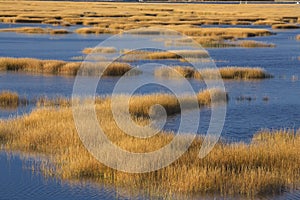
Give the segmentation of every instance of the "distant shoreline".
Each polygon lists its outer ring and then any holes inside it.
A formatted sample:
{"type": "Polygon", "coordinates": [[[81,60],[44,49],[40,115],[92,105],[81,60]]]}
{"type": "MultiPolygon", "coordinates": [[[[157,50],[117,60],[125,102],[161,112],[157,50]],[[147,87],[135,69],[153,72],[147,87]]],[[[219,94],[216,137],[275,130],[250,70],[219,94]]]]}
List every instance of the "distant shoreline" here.
{"type": "MultiPolygon", "coordinates": [[[[107,2],[114,3],[114,2],[118,3],[122,2],[123,3],[154,3],[181,4],[297,4],[298,1],[300,4],[300,1],[295,0],[281,1],[263,0],[255,1],[256,0],[249,1],[245,0],[239,1],[240,0],[220,1],[192,1],[186,0],[188,1],[178,1],[174,2],[170,1],[152,0],[53,0],[56,1],[60,1],[79,2],[107,2]]],[[[50,0],[41,0],[44,1],[52,1],[50,0]]]]}

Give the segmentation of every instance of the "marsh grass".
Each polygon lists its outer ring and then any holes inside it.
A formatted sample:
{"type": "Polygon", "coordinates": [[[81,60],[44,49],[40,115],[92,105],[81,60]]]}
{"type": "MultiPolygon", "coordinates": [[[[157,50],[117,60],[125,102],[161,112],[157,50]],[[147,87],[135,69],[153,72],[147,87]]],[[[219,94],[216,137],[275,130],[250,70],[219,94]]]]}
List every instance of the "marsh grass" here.
{"type": "Polygon", "coordinates": [[[14,32],[18,33],[35,34],[67,34],[71,33],[71,32],[65,29],[52,29],[48,28],[32,27],[21,27],[17,28],[8,28],[0,29],[0,32],[14,32]]]}
{"type": "MultiPolygon", "coordinates": [[[[76,180],[89,179],[103,184],[111,184],[122,187],[140,189],[147,188],[147,191],[155,191],[159,190],[171,194],[177,193],[184,194],[220,194],[225,196],[238,195],[254,198],[258,195],[267,195],[279,193],[284,190],[298,187],[300,178],[300,159],[299,155],[300,147],[300,135],[292,130],[264,131],[256,134],[250,144],[238,143],[231,144],[217,143],[214,148],[203,160],[197,156],[204,138],[197,136],[188,151],[171,165],[153,172],[133,174],[117,171],[107,167],[96,160],[84,147],[78,136],[74,122],[71,108],[67,107],[60,108],[42,108],[35,110],[30,114],[19,118],[0,121],[0,140],[5,149],[31,153],[41,153],[47,155],[54,167],[49,169],[45,166],[41,166],[45,173],[69,180],[76,180]]],[[[110,101],[106,100],[96,104],[96,110],[100,124],[109,139],[120,148],[133,152],[149,152],[159,149],[169,143],[175,135],[171,133],[161,132],[151,138],[143,139],[135,138],[124,133],[119,129],[114,120],[110,109],[110,101]]],[[[147,119],[140,118],[140,123],[147,123],[147,119]]],[[[179,137],[186,137],[184,134],[179,137]]]]}
{"type": "Polygon", "coordinates": [[[1,108],[12,107],[18,107],[19,103],[19,96],[16,92],[6,91],[1,91],[0,94],[0,106],[1,108]]]}
{"type": "MultiPolygon", "coordinates": [[[[3,71],[26,72],[31,73],[49,74],[60,75],[67,75],[74,76],[78,74],[82,75],[91,76],[97,76],[101,75],[106,76],[119,76],[123,75],[128,72],[133,68],[129,64],[117,62],[110,63],[104,62],[86,62],[82,68],[80,68],[81,64],[80,62],[69,62],[57,60],[42,60],[30,58],[20,58],[0,57],[0,70],[3,71]]],[[[142,73],[135,69],[129,74],[134,75],[142,73]]]]}
{"type": "Polygon", "coordinates": [[[207,51],[203,50],[184,50],[164,51],[157,51],[137,50],[126,50],[126,49],[121,51],[121,53],[123,53],[122,57],[119,59],[122,61],[126,61],[130,62],[138,60],[171,60],[176,59],[181,60],[185,58],[208,58],[209,56],[207,51]]]}
{"type": "Polygon", "coordinates": [[[115,53],[117,52],[116,48],[112,47],[97,47],[93,48],[85,48],[81,51],[85,54],[92,54],[90,53],[97,54],[97,53],[104,54],[111,53],[115,53]]]}
{"type": "Polygon", "coordinates": [[[250,48],[273,48],[277,45],[268,43],[261,42],[250,40],[243,40],[239,42],[238,41],[238,45],[239,47],[250,48]]]}
{"type": "Polygon", "coordinates": [[[5,91],[0,91],[0,109],[15,109],[19,106],[21,105],[24,106],[28,104],[29,103],[28,100],[24,97],[19,97],[18,93],[7,90],[3,90],[5,91]]]}
{"type": "Polygon", "coordinates": [[[272,75],[268,74],[265,70],[261,68],[239,67],[224,67],[216,69],[209,69],[211,68],[196,70],[195,68],[184,66],[175,66],[171,67],[164,67],[156,68],[153,74],[157,77],[164,77],[173,78],[171,77],[177,78],[181,77],[188,78],[193,78],[201,80],[206,79],[216,79],[220,78],[227,79],[259,79],[272,78],[272,75]]]}
{"type": "MultiPolygon", "coordinates": [[[[138,96],[134,96],[130,98],[129,112],[135,116],[140,117],[140,116],[145,117],[149,117],[153,106],[157,104],[163,106],[167,114],[167,115],[171,115],[180,113],[181,111],[180,103],[184,103],[184,106],[193,109],[193,104],[189,105],[189,101],[193,102],[192,101],[190,96],[181,96],[177,97],[171,94],[162,94],[156,93],[158,94],[153,94],[138,96]]],[[[214,88],[213,89],[209,89],[201,91],[197,94],[197,99],[199,107],[208,106],[210,105],[213,99],[215,103],[226,103],[228,99],[228,94],[220,89],[214,88]]],[[[119,101],[124,103],[124,99],[122,102],[122,95],[119,101]]]]}
{"type": "Polygon", "coordinates": [[[107,28],[93,27],[87,28],[89,27],[83,27],[85,28],[80,28],[75,31],[76,33],[81,34],[116,34],[120,33],[120,31],[112,29],[107,28]]]}
{"type": "Polygon", "coordinates": [[[274,24],[273,26],[272,24],[272,29],[299,29],[300,27],[299,25],[295,24],[274,24]]]}

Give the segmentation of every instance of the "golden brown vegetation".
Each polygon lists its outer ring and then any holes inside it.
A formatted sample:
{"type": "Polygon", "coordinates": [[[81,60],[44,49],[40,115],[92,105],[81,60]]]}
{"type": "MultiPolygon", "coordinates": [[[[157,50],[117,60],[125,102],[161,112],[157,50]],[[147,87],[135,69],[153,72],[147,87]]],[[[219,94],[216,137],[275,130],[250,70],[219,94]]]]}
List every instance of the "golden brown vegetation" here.
{"type": "Polygon", "coordinates": [[[77,24],[88,25],[94,25],[103,28],[108,28],[116,30],[126,30],[139,27],[147,27],[155,25],[190,25],[213,24],[249,24],[257,22],[261,22],[296,23],[298,20],[299,14],[297,6],[283,5],[241,5],[207,5],[195,4],[191,5],[169,4],[163,4],[159,9],[156,4],[149,3],[146,5],[131,3],[105,3],[91,2],[87,4],[83,2],[65,2],[63,5],[58,2],[42,2],[18,1],[18,5],[12,6],[13,1],[1,1],[0,11],[0,20],[6,23],[46,23],[58,25],[73,25],[77,24]]]}
{"type": "Polygon", "coordinates": [[[65,29],[52,29],[48,28],[30,27],[22,27],[18,28],[6,28],[0,29],[0,32],[14,32],[19,33],[36,34],[66,34],[71,33],[71,32],[65,29]]]}
{"type": "Polygon", "coordinates": [[[86,48],[81,51],[85,54],[98,53],[102,54],[105,53],[115,53],[117,52],[116,48],[112,47],[97,47],[93,48],[86,48]]]}
{"type": "MultiPolygon", "coordinates": [[[[83,68],[79,71],[81,64],[80,62],[68,62],[57,60],[42,60],[30,58],[20,58],[0,57],[0,71],[28,72],[29,73],[53,74],[58,75],[75,75],[79,73],[82,75],[93,76],[97,76],[101,75],[108,76],[120,76],[131,70],[133,68],[129,64],[116,62],[112,63],[101,62],[91,63],[85,63],[83,68]],[[108,65],[107,69],[105,67],[108,65]]],[[[135,69],[133,74],[137,74],[142,73],[135,69]]]]}
{"type": "MultiPolygon", "coordinates": [[[[243,25],[257,24],[268,25],[276,25],[281,24],[288,27],[290,23],[294,24],[299,22],[299,12],[296,6],[282,5],[267,5],[263,6],[259,5],[207,5],[203,4],[185,5],[176,4],[160,5],[163,7],[167,6],[169,9],[157,8],[157,4],[153,4],[115,3],[103,3],[91,2],[87,4],[83,2],[65,2],[63,6],[57,2],[44,2],[18,1],[18,5],[10,6],[15,2],[7,1],[2,1],[0,5],[0,21],[7,23],[42,23],[58,25],[85,25],[94,27],[86,27],[76,30],[77,33],[84,34],[112,34],[143,27],[157,27],[173,29],[199,40],[201,45],[209,47],[218,47],[220,42],[225,39],[232,38],[243,38],[253,36],[258,36],[269,35],[270,31],[262,29],[236,28],[201,28],[200,25],[205,24],[220,24],[243,25]],[[198,37],[206,37],[202,40],[198,37]]],[[[225,47],[230,44],[220,44],[225,47]]]]}
{"type": "Polygon", "coordinates": [[[276,46],[277,45],[273,44],[261,42],[249,40],[243,40],[239,42],[238,41],[238,46],[246,48],[268,48],[272,47],[271,48],[276,46]]]}
{"type": "Polygon", "coordinates": [[[197,69],[190,67],[178,66],[175,66],[171,67],[166,67],[156,68],[154,74],[155,76],[160,77],[178,77],[193,78],[201,80],[206,79],[216,79],[220,78],[227,79],[257,79],[272,78],[272,75],[268,74],[265,70],[261,68],[239,67],[224,67],[216,69],[209,69],[211,68],[195,70],[197,69]]]}
{"type": "MultiPolygon", "coordinates": [[[[187,194],[199,193],[229,195],[245,195],[253,197],[257,195],[280,193],[283,189],[299,187],[300,173],[300,159],[299,155],[300,147],[300,134],[292,131],[266,131],[256,134],[250,144],[239,143],[235,144],[227,144],[217,143],[212,151],[202,160],[197,157],[203,140],[201,137],[197,137],[187,152],[172,164],[155,172],[132,174],[111,169],[98,162],[84,147],[77,134],[71,108],[66,107],[58,109],[39,109],[26,116],[15,119],[0,121],[0,141],[7,150],[16,150],[24,152],[29,152],[41,153],[49,156],[54,168],[42,166],[46,173],[54,174],[64,179],[90,179],[102,183],[107,183],[122,187],[140,189],[147,188],[148,191],[161,191],[168,194],[177,192],[187,194]]],[[[110,106],[110,101],[106,100],[96,105],[96,110],[101,127],[112,142],[125,150],[133,152],[151,152],[161,148],[170,142],[174,136],[172,133],[161,132],[151,138],[141,139],[127,135],[120,130],[113,119],[110,106]]],[[[139,122],[147,124],[147,120],[141,118],[139,122]]]]}
{"type": "Polygon", "coordinates": [[[276,25],[272,25],[272,29],[299,29],[300,27],[299,25],[295,24],[274,24],[276,25]]]}
{"type": "MultiPolygon", "coordinates": [[[[191,100],[191,97],[187,96],[178,97],[179,99],[174,95],[168,94],[161,94],[152,94],[140,96],[135,96],[131,97],[130,102],[129,109],[130,113],[136,116],[149,117],[149,113],[151,113],[151,107],[158,104],[164,107],[167,114],[170,115],[180,113],[181,108],[180,107],[180,102],[184,103],[188,107],[192,109],[192,105],[190,106],[188,105],[191,100]]],[[[219,89],[215,88],[214,89],[206,90],[202,91],[197,94],[197,99],[199,107],[205,106],[209,106],[213,99],[215,103],[222,103],[227,102],[229,96],[225,92],[219,89]]],[[[120,96],[120,102],[124,102],[122,100],[122,96],[120,96]]]]}
{"type": "Polygon", "coordinates": [[[268,48],[277,46],[275,44],[267,43],[251,40],[245,40],[237,41],[233,39],[235,38],[230,38],[230,41],[228,37],[226,41],[225,39],[221,37],[205,36],[207,37],[201,37],[189,38],[170,40],[165,40],[165,45],[168,46],[196,46],[197,43],[201,44],[202,47],[207,48],[221,48],[232,47],[253,48],[268,48]]]}
{"type": "Polygon", "coordinates": [[[15,107],[17,107],[19,104],[19,96],[16,92],[6,91],[1,91],[0,94],[0,108],[15,107]]]}
{"type": "Polygon", "coordinates": [[[296,38],[298,40],[300,40],[300,35],[297,35],[296,38]]]}
{"type": "Polygon", "coordinates": [[[120,59],[120,60],[125,61],[147,60],[152,60],[171,59],[180,59],[178,60],[185,58],[205,58],[209,57],[208,52],[204,50],[184,50],[164,51],[155,51],[137,50],[122,50],[123,55],[120,59]]]}

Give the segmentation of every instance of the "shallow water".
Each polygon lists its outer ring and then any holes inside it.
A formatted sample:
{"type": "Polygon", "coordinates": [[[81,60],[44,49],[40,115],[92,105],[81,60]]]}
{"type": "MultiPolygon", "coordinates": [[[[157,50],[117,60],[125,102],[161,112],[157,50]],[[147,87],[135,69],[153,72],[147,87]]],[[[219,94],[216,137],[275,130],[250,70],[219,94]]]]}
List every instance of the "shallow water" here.
{"type": "MultiPolygon", "coordinates": [[[[288,30],[286,31],[276,31],[276,35],[265,37],[250,38],[252,39],[276,44],[276,48],[263,48],[247,49],[243,48],[207,49],[213,59],[217,61],[217,66],[239,66],[262,67],[275,76],[273,79],[254,81],[225,81],[225,88],[229,94],[230,100],[227,106],[227,111],[225,123],[222,133],[223,139],[231,141],[250,141],[254,133],[265,128],[270,129],[289,128],[296,129],[300,128],[300,103],[299,99],[300,93],[299,71],[300,63],[300,42],[294,39],[296,35],[300,34],[300,30],[288,30]],[[239,96],[249,96],[253,100],[237,101],[239,96]],[[268,100],[264,101],[265,96],[268,100]]],[[[7,157],[4,153],[0,154],[1,180],[10,180],[8,184],[4,181],[0,181],[0,196],[10,199],[14,193],[19,198],[25,195],[29,198],[41,197],[45,196],[49,199],[71,197],[75,199],[81,199],[87,197],[104,199],[121,198],[114,188],[101,187],[90,184],[84,186],[79,184],[71,185],[50,178],[46,179],[40,174],[33,173],[29,170],[22,168],[22,162],[18,157],[14,157],[7,161],[7,157]]],[[[98,36],[93,35],[85,36],[75,34],[63,35],[31,35],[11,33],[0,33],[0,56],[19,57],[32,57],[44,59],[54,59],[71,60],[75,56],[82,56],[81,50],[86,47],[92,47],[109,37],[104,35],[98,36]]],[[[20,95],[31,99],[43,95],[51,97],[60,96],[71,97],[75,77],[33,75],[2,72],[0,76],[0,90],[8,90],[17,91],[20,95]]],[[[97,94],[102,95],[111,93],[118,78],[104,78],[97,87],[97,94]]],[[[206,133],[210,119],[210,109],[206,108],[201,110],[200,116],[201,120],[198,134],[206,133]]],[[[21,107],[15,110],[0,111],[0,118],[14,117],[25,113],[29,113],[33,107],[21,107]]],[[[165,129],[177,131],[180,120],[180,115],[169,117],[165,129]]],[[[138,89],[137,93],[149,93],[163,91],[167,89],[153,85],[138,89]]],[[[287,192],[280,196],[265,198],[274,199],[299,198],[299,193],[291,193],[287,192]]],[[[205,83],[193,80],[189,80],[196,91],[205,88],[205,83]]],[[[0,24],[3,29],[10,25],[0,24]]],[[[191,119],[189,123],[198,123],[191,119]]],[[[132,63],[137,65],[142,63],[132,63]]]]}
{"type": "Polygon", "coordinates": [[[101,199],[105,200],[116,199],[127,199],[130,197],[118,192],[118,190],[109,186],[100,186],[90,182],[74,183],[66,182],[50,177],[45,178],[40,170],[37,167],[33,172],[32,167],[40,162],[37,157],[30,157],[22,158],[17,154],[8,154],[0,151],[0,199],[64,199],[69,200],[96,199],[101,199]]]}

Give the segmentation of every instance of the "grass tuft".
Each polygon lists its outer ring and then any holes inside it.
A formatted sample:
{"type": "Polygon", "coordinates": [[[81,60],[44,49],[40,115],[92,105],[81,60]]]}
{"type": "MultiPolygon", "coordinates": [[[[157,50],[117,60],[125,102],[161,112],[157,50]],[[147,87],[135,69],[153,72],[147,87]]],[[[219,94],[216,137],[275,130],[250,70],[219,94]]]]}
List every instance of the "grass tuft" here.
{"type": "Polygon", "coordinates": [[[71,32],[65,29],[52,29],[48,28],[32,27],[21,27],[17,28],[10,28],[0,29],[0,32],[14,32],[18,33],[35,34],[67,34],[71,33],[71,32]]]}
{"type": "Polygon", "coordinates": [[[274,24],[276,25],[272,25],[272,29],[299,29],[300,27],[299,25],[295,24],[274,24]]]}
{"type": "Polygon", "coordinates": [[[116,62],[112,63],[100,62],[90,63],[86,62],[83,68],[79,71],[81,64],[80,62],[68,62],[57,60],[42,60],[30,58],[20,58],[0,57],[0,71],[10,71],[19,72],[36,73],[45,74],[64,75],[68,75],[75,76],[78,72],[82,75],[91,76],[98,76],[102,74],[104,76],[119,76],[123,75],[127,72],[132,72],[131,75],[136,75],[141,73],[139,70],[135,69],[131,71],[129,70],[133,69],[129,64],[125,63],[116,62]],[[109,65],[106,69],[104,68],[109,65]]]}
{"type": "Polygon", "coordinates": [[[191,67],[177,66],[173,66],[175,67],[166,67],[156,68],[154,72],[154,75],[158,77],[172,77],[179,78],[177,77],[193,78],[201,80],[206,79],[216,79],[220,78],[227,79],[257,79],[272,78],[272,75],[268,74],[265,70],[261,68],[239,67],[224,67],[216,69],[208,69],[210,68],[197,70],[191,67]]]}
{"type": "Polygon", "coordinates": [[[117,52],[116,48],[112,47],[97,47],[93,48],[86,48],[81,51],[85,54],[91,54],[91,53],[95,54],[99,53],[102,54],[106,53],[104,54],[109,53],[115,53],[117,52]]]}
{"type": "Polygon", "coordinates": [[[239,42],[238,41],[238,45],[241,47],[248,48],[271,48],[269,47],[273,48],[277,45],[273,44],[272,44],[261,42],[250,40],[244,40],[239,42]]]}

